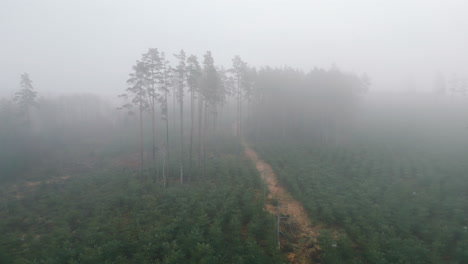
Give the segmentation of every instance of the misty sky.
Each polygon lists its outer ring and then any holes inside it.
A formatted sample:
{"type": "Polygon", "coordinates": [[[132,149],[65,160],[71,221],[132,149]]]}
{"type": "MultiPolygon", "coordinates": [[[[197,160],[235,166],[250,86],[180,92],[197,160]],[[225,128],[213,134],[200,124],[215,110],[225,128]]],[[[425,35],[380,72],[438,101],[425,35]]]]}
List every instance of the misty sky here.
{"type": "Polygon", "coordinates": [[[398,89],[402,79],[413,76],[415,85],[431,83],[436,70],[450,76],[454,73],[468,77],[468,2],[461,0],[297,0],[280,1],[274,0],[204,0],[190,1],[172,0],[168,1],[148,0],[121,1],[115,0],[0,0],[0,96],[11,96],[18,87],[19,77],[24,71],[29,73],[37,90],[45,94],[82,91],[91,92],[121,93],[126,87],[125,82],[132,65],[148,47],[156,47],[170,55],[183,48],[189,54],[201,55],[207,50],[211,50],[217,64],[230,66],[232,57],[238,54],[251,65],[290,66],[311,70],[314,66],[327,67],[335,63],[342,69],[360,73],[367,72],[373,80],[373,89],[398,89]]]}

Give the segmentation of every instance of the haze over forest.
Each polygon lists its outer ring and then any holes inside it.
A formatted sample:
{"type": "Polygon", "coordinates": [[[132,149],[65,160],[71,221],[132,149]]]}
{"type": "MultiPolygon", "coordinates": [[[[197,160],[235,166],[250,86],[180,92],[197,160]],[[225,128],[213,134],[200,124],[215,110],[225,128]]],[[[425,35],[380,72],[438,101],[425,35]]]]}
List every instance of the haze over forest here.
{"type": "Polygon", "coordinates": [[[468,2],[459,0],[359,1],[316,0],[198,1],[61,1],[3,0],[0,14],[0,264],[126,263],[159,264],[203,263],[264,264],[333,264],[348,263],[411,264],[468,263],[468,27],[468,2]]]}
{"type": "Polygon", "coordinates": [[[413,79],[417,90],[425,90],[437,72],[441,72],[448,78],[455,74],[459,76],[468,73],[468,54],[465,50],[468,45],[468,19],[466,15],[468,4],[461,0],[413,0],[375,1],[369,0],[347,1],[334,0],[252,1],[140,1],[88,1],[24,1],[4,0],[0,12],[0,34],[2,41],[0,68],[0,95],[11,96],[17,87],[18,73],[27,72],[33,76],[38,89],[45,93],[58,94],[65,92],[99,92],[111,94],[124,88],[128,69],[138,55],[149,47],[157,47],[170,55],[184,48],[187,53],[200,56],[207,50],[211,50],[219,64],[227,66],[234,55],[240,55],[253,66],[288,66],[309,70],[315,67],[329,68],[333,63],[346,70],[369,73],[373,81],[373,91],[385,90],[395,91],[408,90],[408,79],[413,79]]]}

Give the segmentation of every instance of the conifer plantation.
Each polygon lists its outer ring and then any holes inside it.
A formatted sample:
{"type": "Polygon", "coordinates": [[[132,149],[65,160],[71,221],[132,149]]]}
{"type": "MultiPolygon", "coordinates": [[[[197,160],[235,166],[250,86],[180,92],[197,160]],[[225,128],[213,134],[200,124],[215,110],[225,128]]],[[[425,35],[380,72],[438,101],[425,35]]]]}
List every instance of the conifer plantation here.
{"type": "Polygon", "coordinates": [[[221,1],[217,0],[183,1],[76,1],[6,1],[0,12],[0,142],[0,264],[406,264],[468,264],[468,108],[467,5],[462,1],[340,1],[221,1]]]}

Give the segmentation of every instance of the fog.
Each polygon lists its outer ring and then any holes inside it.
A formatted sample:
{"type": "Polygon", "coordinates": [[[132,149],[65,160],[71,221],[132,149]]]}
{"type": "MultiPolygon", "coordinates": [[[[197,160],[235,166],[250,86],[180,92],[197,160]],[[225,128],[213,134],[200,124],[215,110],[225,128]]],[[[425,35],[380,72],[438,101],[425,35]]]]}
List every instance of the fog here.
{"type": "Polygon", "coordinates": [[[327,264],[346,263],[468,263],[468,51],[468,4],[464,1],[373,1],[369,0],[213,1],[61,1],[2,1],[0,12],[0,232],[0,263],[162,263],[169,264],[192,263],[327,264]]]}
{"type": "Polygon", "coordinates": [[[240,55],[253,66],[280,66],[287,65],[307,70],[317,67],[328,67],[334,64],[351,71],[366,72],[373,78],[373,90],[401,90],[401,84],[409,75],[413,76],[420,90],[428,90],[427,85],[437,71],[449,76],[455,74],[466,76],[468,69],[468,54],[465,50],[468,45],[468,19],[466,15],[468,4],[463,0],[433,1],[414,0],[378,1],[367,0],[349,1],[317,1],[299,0],[287,1],[115,1],[50,1],[23,1],[3,0],[0,12],[0,35],[2,42],[0,68],[0,94],[11,96],[18,84],[18,75],[26,71],[34,78],[37,88],[44,92],[54,94],[65,92],[89,91],[111,93],[125,88],[125,82],[129,69],[139,54],[149,47],[157,47],[170,55],[183,48],[190,54],[202,55],[205,50],[211,50],[219,63],[228,66],[233,55],[240,55]]]}

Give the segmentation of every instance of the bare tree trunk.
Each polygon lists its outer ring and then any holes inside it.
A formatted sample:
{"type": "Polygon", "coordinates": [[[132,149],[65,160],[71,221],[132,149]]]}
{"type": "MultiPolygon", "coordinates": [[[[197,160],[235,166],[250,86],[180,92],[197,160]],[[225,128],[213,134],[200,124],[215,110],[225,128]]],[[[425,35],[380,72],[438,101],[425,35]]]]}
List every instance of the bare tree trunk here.
{"type": "Polygon", "coordinates": [[[27,106],[25,111],[26,113],[26,117],[27,127],[28,133],[31,133],[32,131],[32,124],[31,119],[30,108],[28,107],[27,106]]]}
{"type": "Polygon", "coordinates": [[[218,121],[220,125],[218,125],[222,130],[223,124],[223,120],[224,116],[223,114],[225,110],[224,107],[225,107],[224,104],[221,104],[220,106],[219,117],[218,121]]]}
{"type": "MultiPolygon", "coordinates": [[[[173,128],[174,130],[173,132],[175,135],[176,131],[176,124],[175,120],[177,119],[176,110],[176,87],[177,86],[173,85],[174,86],[173,91],[173,106],[172,104],[173,112],[173,120],[174,120],[173,124],[173,128]]],[[[174,144],[176,142],[175,137],[173,140],[174,144]]]]}
{"type": "Polygon", "coordinates": [[[203,141],[203,178],[205,182],[206,164],[206,137],[208,122],[207,124],[208,114],[208,105],[206,101],[205,104],[205,117],[204,124],[203,141]]]}
{"type": "Polygon", "coordinates": [[[163,156],[162,159],[163,157],[162,166],[163,182],[163,187],[165,188],[167,183],[167,179],[165,171],[166,157],[166,155],[167,151],[166,153],[167,146],[164,146],[164,152],[162,156],[163,156]]]}
{"type": "Polygon", "coordinates": [[[194,99],[194,93],[192,88],[191,93],[191,101],[190,105],[191,109],[191,120],[190,137],[189,164],[189,174],[188,179],[189,183],[191,182],[192,174],[192,157],[193,143],[193,139],[194,121],[194,107],[193,103],[194,99]]]}
{"type": "MultiPolygon", "coordinates": [[[[170,162],[169,147],[169,123],[168,118],[169,120],[169,115],[167,110],[168,104],[167,106],[168,98],[168,93],[166,89],[165,94],[166,113],[166,120],[165,118],[166,128],[166,139],[165,154],[166,152],[165,161],[167,169],[167,172],[165,176],[167,182],[167,177],[168,179],[169,177],[170,171],[169,160],[170,162]]],[[[166,182],[164,183],[165,185],[166,183],[166,182]]]]}
{"type": "Polygon", "coordinates": [[[238,125],[237,130],[237,136],[240,137],[241,137],[241,128],[242,118],[241,111],[242,113],[241,106],[242,108],[241,96],[241,92],[240,77],[238,77],[237,80],[237,119],[238,125]]]}
{"type": "Polygon", "coordinates": [[[180,181],[182,185],[184,183],[183,176],[183,169],[184,149],[184,143],[183,136],[184,132],[183,127],[183,86],[181,86],[180,89],[180,101],[179,99],[180,107],[180,139],[181,145],[180,164],[180,181]]]}
{"type": "Polygon", "coordinates": [[[236,116],[237,128],[237,135],[239,138],[240,134],[240,120],[239,116],[240,112],[240,81],[238,76],[237,81],[237,112],[236,116]]]}
{"type": "Polygon", "coordinates": [[[140,173],[141,177],[143,174],[144,158],[143,147],[144,149],[143,140],[143,119],[142,121],[143,111],[142,106],[140,106],[139,116],[140,122],[140,141],[139,139],[140,147],[140,173]]]}
{"type": "Polygon", "coordinates": [[[237,98],[239,98],[236,100],[239,100],[239,137],[242,137],[242,92],[240,86],[239,87],[239,93],[237,98]]]}
{"type": "MultiPolygon", "coordinates": [[[[226,106],[225,104],[224,112],[222,109],[222,114],[223,116],[223,111],[225,117],[228,122],[228,124],[231,124],[230,117],[231,117],[230,114],[230,110],[231,112],[230,108],[229,97],[228,95],[226,102],[226,106]]],[[[231,131],[231,126],[229,126],[230,130],[231,131]]],[[[229,132],[231,133],[233,132],[229,132]]]]}
{"type": "Polygon", "coordinates": [[[156,171],[156,177],[158,177],[158,172],[156,154],[156,141],[155,122],[155,111],[154,100],[152,103],[152,142],[152,150],[153,166],[156,171]]]}
{"type": "Polygon", "coordinates": [[[211,106],[213,107],[213,136],[217,135],[216,134],[216,123],[217,113],[217,109],[216,105],[211,106]]]}
{"type": "Polygon", "coordinates": [[[250,94],[247,98],[247,122],[246,122],[248,130],[251,126],[251,109],[250,94]]]}
{"type": "Polygon", "coordinates": [[[197,167],[200,167],[201,165],[202,144],[201,138],[202,128],[203,110],[203,97],[201,93],[199,91],[198,108],[198,152],[197,163],[197,167]]]}
{"type": "Polygon", "coordinates": [[[168,86],[168,82],[167,80],[168,76],[167,66],[167,62],[164,58],[164,53],[162,54],[163,62],[163,77],[162,81],[164,94],[163,108],[163,114],[165,118],[166,134],[166,143],[163,152],[164,157],[163,158],[163,183],[164,187],[166,187],[167,181],[170,176],[170,165],[169,160],[170,162],[169,143],[169,126],[168,93],[169,93],[168,86]]]}

